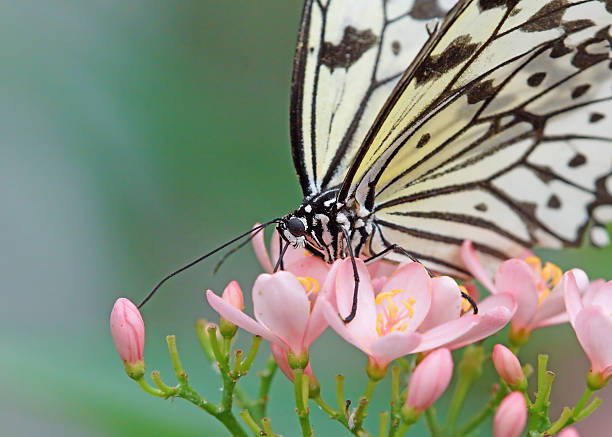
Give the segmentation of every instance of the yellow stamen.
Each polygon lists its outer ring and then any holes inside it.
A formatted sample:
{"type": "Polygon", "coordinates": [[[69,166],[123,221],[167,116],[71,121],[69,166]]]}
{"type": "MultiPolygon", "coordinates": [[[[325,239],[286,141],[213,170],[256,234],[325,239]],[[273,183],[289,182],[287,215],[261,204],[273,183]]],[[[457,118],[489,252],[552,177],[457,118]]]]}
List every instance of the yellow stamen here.
{"type": "Polygon", "coordinates": [[[394,326],[391,330],[391,332],[400,331],[402,332],[406,330],[408,326],[407,321],[404,321],[399,325],[394,326]]]}
{"type": "Polygon", "coordinates": [[[545,298],[550,294],[550,290],[549,288],[545,288],[541,293],[538,298],[538,308],[541,306],[545,298]]]}
{"type": "Polygon", "coordinates": [[[403,292],[403,290],[399,289],[392,289],[394,290],[382,292],[377,295],[375,299],[375,304],[378,305],[382,304],[383,300],[385,300],[389,298],[391,298],[396,295],[403,292]]]}
{"type": "Polygon", "coordinates": [[[314,294],[318,292],[320,288],[317,280],[311,277],[297,277],[297,280],[302,284],[305,289],[306,293],[312,293],[314,294]]]}
{"type": "Polygon", "coordinates": [[[535,256],[533,256],[526,258],[525,261],[532,269],[539,277],[541,270],[541,261],[539,257],[535,256]]]}
{"type": "Polygon", "coordinates": [[[541,272],[541,277],[546,283],[549,287],[553,287],[557,285],[557,283],[561,280],[563,273],[559,267],[552,263],[546,262],[544,267],[541,272]]]}
{"type": "Polygon", "coordinates": [[[383,327],[384,329],[384,315],[381,313],[380,312],[377,316],[376,323],[376,330],[379,336],[383,336],[384,334],[383,327]]]}
{"type": "Polygon", "coordinates": [[[303,249],[304,256],[311,256],[313,255],[309,250],[305,249],[303,249]]]}
{"type": "Polygon", "coordinates": [[[402,302],[402,303],[409,313],[409,316],[407,317],[412,318],[414,315],[414,310],[412,306],[416,303],[416,300],[414,298],[410,297],[408,299],[402,302]]]}

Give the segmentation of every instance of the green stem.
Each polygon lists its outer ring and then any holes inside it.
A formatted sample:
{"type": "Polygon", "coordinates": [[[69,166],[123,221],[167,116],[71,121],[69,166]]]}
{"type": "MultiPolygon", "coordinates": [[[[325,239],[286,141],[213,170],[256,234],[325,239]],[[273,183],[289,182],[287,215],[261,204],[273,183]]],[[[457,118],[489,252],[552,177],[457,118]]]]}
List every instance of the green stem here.
{"type": "Polygon", "coordinates": [[[463,406],[466,397],[468,392],[471,387],[473,381],[469,378],[464,377],[460,377],[453,393],[448,415],[447,420],[447,427],[452,431],[454,431],[458,417],[463,406]]]}
{"type": "Polygon", "coordinates": [[[276,362],[272,356],[270,356],[263,371],[259,373],[260,378],[260,382],[258,394],[258,398],[256,402],[256,408],[252,412],[257,420],[261,420],[266,416],[266,412],[269,392],[273,378],[278,367],[276,362]]]}
{"type": "Polygon", "coordinates": [[[183,385],[187,384],[187,376],[182,366],[178,352],[176,344],[176,339],[174,335],[168,335],[166,338],[169,352],[174,370],[179,384],[183,385]]]}
{"type": "Polygon", "coordinates": [[[573,417],[577,417],[583,409],[587,404],[594,392],[587,386],[584,391],[576,405],[574,407],[572,413],[573,417]]]}
{"type": "Polygon", "coordinates": [[[154,388],[148,384],[144,378],[143,376],[142,378],[138,379],[137,382],[142,389],[149,394],[158,397],[166,397],[165,393],[161,390],[154,388]]]}
{"type": "Polygon", "coordinates": [[[365,391],[364,396],[361,398],[359,400],[358,406],[354,416],[354,424],[353,429],[358,430],[362,429],[363,421],[365,419],[368,406],[378,381],[371,378],[369,378],[365,391]]]}
{"type": "Polygon", "coordinates": [[[228,370],[221,367],[225,361],[218,341],[217,334],[217,327],[211,323],[206,329],[208,334],[209,340],[214,357],[222,371],[228,370]]]}
{"type": "Polygon", "coordinates": [[[544,433],[543,435],[554,435],[566,426],[572,417],[572,411],[569,407],[565,407],[562,412],[558,420],[553,423],[544,433]]]}
{"type": "Polygon", "coordinates": [[[599,398],[595,398],[590,404],[581,411],[581,413],[577,415],[573,421],[576,422],[580,421],[584,419],[590,415],[593,412],[601,405],[603,401],[599,398]]]}
{"type": "Polygon", "coordinates": [[[339,374],[335,376],[335,391],[338,410],[339,412],[343,412],[345,409],[344,385],[344,376],[339,374]]]}
{"type": "Polygon", "coordinates": [[[334,409],[324,400],[319,394],[313,398],[313,401],[320,407],[323,412],[327,414],[330,418],[337,420],[339,416],[343,417],[343,415],[340,415],[339,412],[334,409]]]}
{"type": "Polygon", "coordinates": [[[304,404],[304,377],[303,369],[294,369],[294,390],[296,406],[296,410],[298,417],[303,437],[312,437],[312,431],[309,422],[309,417],[308,406],[304,404]]]}
{"type": "Polygon", "coordinates": [[[261,436],[263,431],[255,421],[250,414],[248,410],[244,410],[239,413],[239,415],[243,421],[252,432],[257,436],[261,436]]]}
{"type": "Polygon", "coordinates": [[[409,429],[410,425],[403,422],[402,422],[397,430],[393,436],[396,437],[403,437],[409,429]]]}
{"type": "Polygon", "coordinates": [[[400,410],[402,405],[400,397],[400,380],[401,368],[398,366],[393,366],[391,370],[392,370],[391,395],[391,406],[389,427],[388,436],[393,437],[395,436],[399,426],[401,425],[401,419],[400,410]]]}
{"type": "Polygon", "coordinates": [[[262,341],[262,336],[254,336],[249,350],[247,355],[240,368],[241,375],[245,375],[249,371],[254,360],[256,356],[262,341]]]}
{"type": "Polygon", "coordinates": [[[201,347],[206,356],[211,363],[216,362],[216,358],[212,349],[209,337],[206,330],[207,326],[207,322],[203,319],[199,319],[196,323],[195,328],[198,339],[201,347]]]}
{"type": "Polygon", "coordinates": [[[432,437],[439,437],[441,434],[441,428],[437,418],[436,412],[434,408],[430,407],[425,411],[426,423],[432,437]]]}
{"type": "Polygon", "coordinates": [[[465,436],[476,428],[490,416],[492,415],[497,407],[509,391],[505,385],[499,387],[486,406],[464,424],[460,426],[455,434],[457,436],[465,436]]]}
{"type": "Polygon", "coordinates": [[[386,437],[387,435],[387,423],[389,415],[388,411],[381,411],[379,414],[379,431],[378,436],[381,437],[386,437]]]}
{"type": "Polygon", "coordinates": [[[276,435],[273,431],[271,425],[270,418],[266,417],[262,419],[262,421],[263,429],[265,433],[265,435],[271,437],[275,437],[276,435]]]}
{"type": "Polygon", "coordinates": [[[176,395],[177,388],[166,385],[162,380],[159,371],[154,371],[152,372],[151,373],[151,378],[157,387],[167,396],[172,396],[176,395]]]}
{"type": "Polygon", "coordinates": [[[242,376],[241,369],[243,351],[239,349],[238,349],[234,351],[234,361],[233,368],[231,373],[234,378],[238,378],[242,376]]]}

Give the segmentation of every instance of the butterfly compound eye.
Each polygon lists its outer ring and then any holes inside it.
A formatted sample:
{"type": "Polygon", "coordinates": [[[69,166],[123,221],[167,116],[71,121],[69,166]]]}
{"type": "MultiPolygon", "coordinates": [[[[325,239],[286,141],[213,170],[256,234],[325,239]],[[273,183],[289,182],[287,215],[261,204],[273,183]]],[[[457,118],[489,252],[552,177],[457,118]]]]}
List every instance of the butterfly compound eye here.
{"type": "Polygon", "coordinates": [[[292,217],[294,218],[289,219],[287,223],[287,227],[288,229],[291,233],[292,234],[297,237],[305,235],[306,232],[305,227],[302,221],[296,217],[292,217]]]}

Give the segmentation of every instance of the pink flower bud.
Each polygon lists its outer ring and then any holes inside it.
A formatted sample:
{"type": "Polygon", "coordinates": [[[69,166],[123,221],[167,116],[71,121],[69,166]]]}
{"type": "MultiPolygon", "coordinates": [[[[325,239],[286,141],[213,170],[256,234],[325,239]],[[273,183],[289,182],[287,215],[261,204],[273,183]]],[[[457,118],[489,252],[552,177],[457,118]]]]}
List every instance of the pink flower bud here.
{"type": "Polygon", "coordinates": [[[223,292],[222,298],[234,307],[239,310],[244,310],[244,303],[243,294],[241,289],[237,281],[231,281],[227,286],[223,292]]]}
{"type": "Polygon", "coordinates": [[[578,432],[575,428],[569,427],[571,428],[566,428],[560,432],[557,436],[558,437],[580,437],[579,433],[578,432]]]}
{"type": "Polygon", "coordinates": [[[506,396],[502,401],[494,417],[493,426],[493,431],[494,437],[518,437],[521,435],[527,419],[527,410],[526,403],[523,393],[515,391],[506,396]]]}
{"type": "Polygon", "coordinates": [[[145,336],[145,329],[143,320],[137,307],[129,300],[125,298],[119,298],[115,303],[111,312],[110,321],[111,333],[117,350],[121,358],[124,362],[129,375],[136,378],[142,369],[141,377],[144,373],[143,352],[145,336]],[[131,372],[134,367],[138,368],[136,372],[131,372]]]}
{"type": "Polygon", "coordinates": [[[409,384],[408,393],[405,406],[413,408],[420,412],[424,411],[436,401],[447,388],[451,379],[453,370],[453,363],[451,354],[449,350],[443,348],[430,353],[422,362],[418,364],[414,371],[409,384]]]}
{"type": "Polygon", "coordinates": [[[525,382],[524,375],[519,361],[515,355],[506,347],[498,343],[493,349],[492,358],[495,369],[501,378],[512,388],[520,388],[525,382]]]}

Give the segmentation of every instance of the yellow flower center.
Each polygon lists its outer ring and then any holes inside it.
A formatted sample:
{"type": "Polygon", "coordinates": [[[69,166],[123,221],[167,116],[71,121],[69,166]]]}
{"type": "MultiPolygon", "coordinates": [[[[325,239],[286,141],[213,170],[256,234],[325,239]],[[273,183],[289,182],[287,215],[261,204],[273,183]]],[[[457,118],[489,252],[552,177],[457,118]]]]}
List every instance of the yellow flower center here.
{"type": "Polygon", "coordinates": [[[317,280],[311,277],[297,277],[297,280],[301,283],[305,290],[307,294],[311,293],[315,294],[318,293],[320,288],[317,280]]]}
{"type": "Polygon", "coordinates": [[[532,269],[535,274],[539,279],[537,286],[539,294],[538,301],[538,308],[541,306],[543,302],[560,280],[563,274],[562,270],[554,264],[549,262],[545,263],[543,268],[540,258],[535,256],[526,258],[525,261],[532,269]]]}
{"type": "Polygon", "coordinates": [[[416,302],[415,298],[409,297],[401,302],[401,307],[398,306],[393,298],[404,291],[400,289],[395,289],[390,291],[386,291],[378,294],[375,299],[375,303],[378,307],[382,306],[383,311],[378,314],[376,322],[376,329],[379,336],[383,336],[391,332],[398,331],[404,331],[408,328],[407,319],[414,317],[414,311],[413,306],[416,302]]]}

